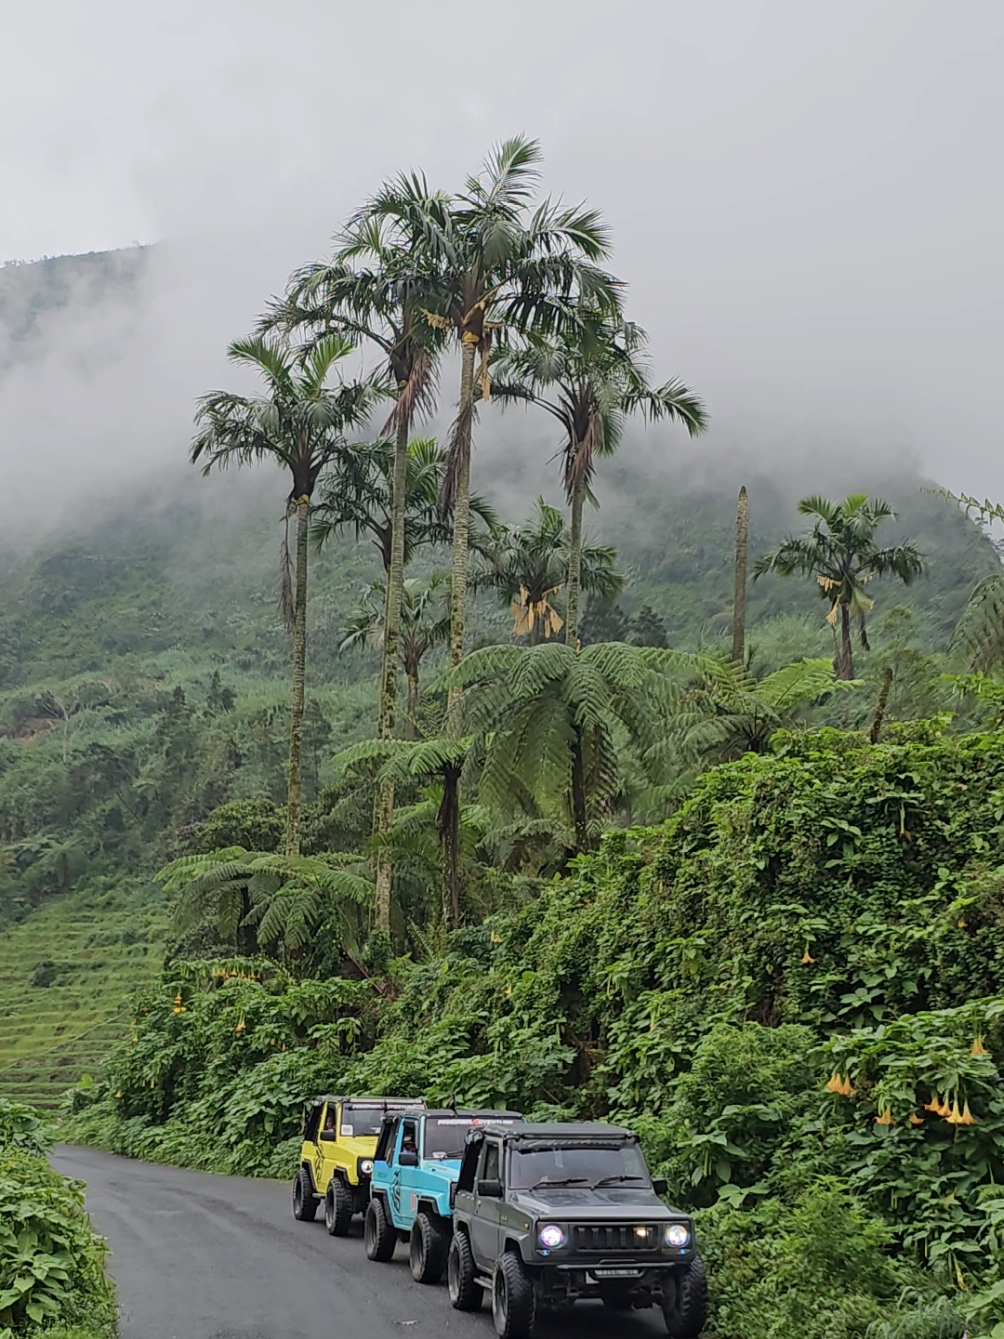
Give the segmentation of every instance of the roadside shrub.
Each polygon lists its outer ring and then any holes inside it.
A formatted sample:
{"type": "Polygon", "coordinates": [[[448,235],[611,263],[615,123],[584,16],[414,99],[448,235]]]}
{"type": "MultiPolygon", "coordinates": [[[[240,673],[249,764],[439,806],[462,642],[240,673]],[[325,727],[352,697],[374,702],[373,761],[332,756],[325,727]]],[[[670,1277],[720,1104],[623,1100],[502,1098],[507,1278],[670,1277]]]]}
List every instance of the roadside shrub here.
{"type": "Polygon", "coordinates": [[[0,1150],[0,1324],[16,1336],[34,1333],[37,1327],[56,1324],[85,1327],[90,1335],[112,1336],[115,1329],[115,1307],[112,1285],[104,1270],[105,1246],[92,1230],[83,1207],[83,1186],[60,1175],[39,1154],[15,1147],[0,1150]]]}
{"type": "Polygon", "coordinates": [[[15,1149],[44,1156],[53,1145],[51,1128],[38,1111],[27,1105],[0,1097],[0,1150],[15,1149]]]}

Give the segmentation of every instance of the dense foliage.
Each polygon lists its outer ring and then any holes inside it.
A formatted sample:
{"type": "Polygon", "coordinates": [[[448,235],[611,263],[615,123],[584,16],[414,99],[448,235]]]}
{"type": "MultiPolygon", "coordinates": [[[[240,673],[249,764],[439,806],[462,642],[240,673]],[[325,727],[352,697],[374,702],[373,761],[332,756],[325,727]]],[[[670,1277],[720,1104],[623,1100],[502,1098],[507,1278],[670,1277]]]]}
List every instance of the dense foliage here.
{"type": "Polygon", "coordinates": [[[36,1112],[22,1105],[0,1100],[0,1339],[41,1333],[71,1339],[70,1328],[78,1339],[103,1339],[116,1331],[113,1288],[104,1270],[105,1246],[92,1230],[83,1208],[83,1186],[60,1175],[48,1165],[49,1132],[36,1112]]]}
{"type": "Polygon", "coordinates": [[[751,755],[707,773],[676,817],[661,827],[613,834],[533,903],[455,933],[420,959],[373,963],[370,979],[294,980],[273,964],[176,964],[136,1011],[133,1036],[116,1051],[103,1088],[77,1097],[79,1130],[121,1151],[236,1171],[290,1171],[299,1100],[323,1089],[416,1091],[432,1099],[507,1104],[540,1115],[611,1115],[641,1130],[652,1166],[669,1177],[674,1200],[697,1211],[713,1273],[716,1335],[836,1336],[875,1333],[984,1334],[1004,1315],[997,1285],[1004,1120],[1004,919],[995,852],[1004,815],[1004,744],[998,735],[951,736],[938,721],[896,729],[889,742],[872,748],[859,737],[828,731],[782,736],[769,756],[751,755]]]}

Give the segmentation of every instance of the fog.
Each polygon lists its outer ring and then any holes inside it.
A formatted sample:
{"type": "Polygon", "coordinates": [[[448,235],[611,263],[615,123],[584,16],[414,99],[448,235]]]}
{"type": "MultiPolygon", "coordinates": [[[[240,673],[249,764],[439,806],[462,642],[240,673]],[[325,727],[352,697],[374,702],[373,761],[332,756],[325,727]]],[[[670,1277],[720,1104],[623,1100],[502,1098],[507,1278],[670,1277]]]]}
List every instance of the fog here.
{"type": "MultiPolygon", "coordinates": [[[[137,281],[97,299],[86,283],[69,304],[45,315],[0,373],[0,519],[8,533],[182,468],[197,394],[234,379],[223,354],[299,262],[323,254],[338,221],[388,174],[421,166],[435,185],[458,187],[494,141],[523,130],[542,139],[547,190],[600,206],[615,229],[614,269],[630,284],[629,314],[649,330],[656,374],[680,376],[707,399],[714,427],[698,448],[662,431],[643,447],[653,461],[696,453],[713,473],[739,472],[739,460],[783,470],[816,457],[828,476],[842,455],[890,470],[909,460],[952,488],[1004,497],[997,396],[1004,341],[1000,127],[1004,122],[1004,85],[999,77],[1004,9],[989,0],[951,7],[922,0],[706,0],[699,5],[668,0],[512,0],[504,7],[431,0],[422,5],[190,0],[156,8],[110,0],[58,0],[5,15],[5,76],[0,89],[0,261],[152,243],[137,281]]],[[[479,433],[481,476],[525,487],[513,455],[546,462],[548,431],[534,419],[488,410],[479,433]]]]}

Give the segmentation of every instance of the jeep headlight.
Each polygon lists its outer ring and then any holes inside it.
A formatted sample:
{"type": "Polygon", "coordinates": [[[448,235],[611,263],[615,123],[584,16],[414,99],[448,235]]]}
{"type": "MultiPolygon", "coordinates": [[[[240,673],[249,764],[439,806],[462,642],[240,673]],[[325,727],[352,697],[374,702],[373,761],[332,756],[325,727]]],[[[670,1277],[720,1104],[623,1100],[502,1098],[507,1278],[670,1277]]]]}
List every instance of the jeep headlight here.
{"type": "Polygon", "coordinates": [[[550,1223],[541,1226],[538,1231],[538,1243],[541,1248],[547,1250],[557,1249],[566,1244],[567,1236],[563,1228],[557,1224],[550,1223]]]}
{"type": "Polygon", "coordinates": [[[682,1248],[687,1246],[690,1241],[690,1231],[683,1223],[674,1223],[666,1226],[664,1233],[664,1244],[671,1247],[682,1248]]]}
{"type": "Polygon", "coordinates": [[[358,1167],[359,1174],[363,1176],[367,1176],[371,1175],[374,1169],[374,1160],[365,1158],[359,1160],[358,1167]]]}

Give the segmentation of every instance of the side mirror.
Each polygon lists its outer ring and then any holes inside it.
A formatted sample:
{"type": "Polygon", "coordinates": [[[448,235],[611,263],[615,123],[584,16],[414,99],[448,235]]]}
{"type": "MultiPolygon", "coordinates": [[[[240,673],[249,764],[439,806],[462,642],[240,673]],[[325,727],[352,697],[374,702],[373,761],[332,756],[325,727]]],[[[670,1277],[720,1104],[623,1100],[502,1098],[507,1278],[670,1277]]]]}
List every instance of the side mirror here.
{"type": "Polygon", "coordinates": [[[402,1149],[398,1155],[397,1162],[400,1167],[417,1167],[419,1159],[416,1151],[410,1150],[402,1149]]]}
{"type": "Polygon", "coordinates": [[[328,1142],[337,1142],[337,1135],[335,1131],[331,1130],[325,1130],[321,1132],[319,1137],[321,1141],[328,1142]]]}
{"type": "Polygon", "coordinates": [[[502,1198],[502,1185],[500,1179],[481,1179],[478,1183],[478,1194],[483,1197],[490,1198],[502,1198]]]}
{"type": "Polygon", "coordinates": [[[654,1178],[652,1184],[654,1192],[659,1196],[667,1195],[668,1190],[668,1181],[664,1178],[654,1178]]]}

